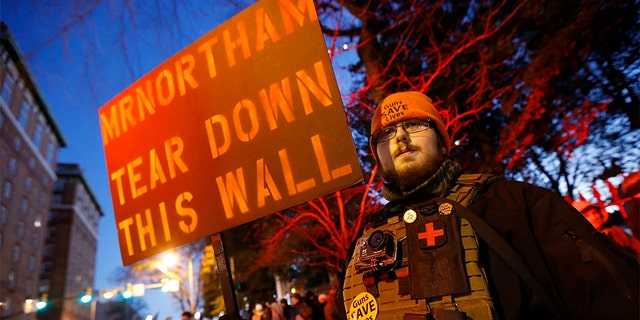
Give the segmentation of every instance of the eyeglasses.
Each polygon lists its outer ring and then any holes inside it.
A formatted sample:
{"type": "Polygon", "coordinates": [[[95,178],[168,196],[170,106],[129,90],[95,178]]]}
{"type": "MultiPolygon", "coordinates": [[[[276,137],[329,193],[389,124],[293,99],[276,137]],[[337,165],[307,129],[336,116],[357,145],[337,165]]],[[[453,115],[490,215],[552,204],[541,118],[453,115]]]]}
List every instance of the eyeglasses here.
{"type": "Polygon", "coordinates": [[[403,129],[408,133],[414,133],[424,131],[431,127],[431,119],[429,118],[427,119],[411,119],[399,122],[393,125],[388,126],[384,127],[376,134],[371,136],[372,140],[376,143],[387,141],[393,139],[396,135],[398,126],[402,126],[403,129]]]}

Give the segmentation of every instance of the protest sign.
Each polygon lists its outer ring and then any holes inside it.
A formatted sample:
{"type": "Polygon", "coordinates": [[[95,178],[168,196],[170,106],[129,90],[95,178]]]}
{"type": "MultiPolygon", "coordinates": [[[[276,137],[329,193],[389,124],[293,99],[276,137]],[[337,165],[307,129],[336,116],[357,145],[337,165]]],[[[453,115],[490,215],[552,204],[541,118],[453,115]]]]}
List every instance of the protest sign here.
{"type": "Polygon", "coordinates": [[[127,265],[167,250],[231,228],[303,202],[361,182],[362,174],[314,6],[312,0],[264,0],[254,4],[185,48],[137,81],[100,108],[99,114],[108,173],[123,264],[127,265]]]}

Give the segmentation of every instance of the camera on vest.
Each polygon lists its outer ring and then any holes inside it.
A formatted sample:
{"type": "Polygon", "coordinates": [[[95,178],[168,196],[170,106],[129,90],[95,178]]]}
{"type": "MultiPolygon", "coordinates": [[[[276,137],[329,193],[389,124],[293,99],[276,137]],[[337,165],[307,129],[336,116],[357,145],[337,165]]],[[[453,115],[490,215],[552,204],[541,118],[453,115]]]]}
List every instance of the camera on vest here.
{"type": "Polygon", "coordinates": [[[358,270],[391,270],[395,265],[397,257],[397,240],[394,234],[389,231],[376,230],[368,237],[362,237],[359,242],[358,247],[359,247],[358,256],[359,263],[355,266],[358,270]]]}

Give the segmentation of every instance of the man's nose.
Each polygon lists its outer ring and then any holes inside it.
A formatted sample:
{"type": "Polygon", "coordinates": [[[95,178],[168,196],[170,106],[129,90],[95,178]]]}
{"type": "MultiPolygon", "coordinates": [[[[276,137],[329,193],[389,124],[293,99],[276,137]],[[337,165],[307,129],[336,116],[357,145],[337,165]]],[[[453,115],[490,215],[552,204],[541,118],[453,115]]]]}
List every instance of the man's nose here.
{"type": "Polygon", "coordinates": [[[396,127],[396,139],[399,141],[408,141],[410,138],[410,134],[405,130],[403,126],[402,127],[401,125],[396,127]]]}

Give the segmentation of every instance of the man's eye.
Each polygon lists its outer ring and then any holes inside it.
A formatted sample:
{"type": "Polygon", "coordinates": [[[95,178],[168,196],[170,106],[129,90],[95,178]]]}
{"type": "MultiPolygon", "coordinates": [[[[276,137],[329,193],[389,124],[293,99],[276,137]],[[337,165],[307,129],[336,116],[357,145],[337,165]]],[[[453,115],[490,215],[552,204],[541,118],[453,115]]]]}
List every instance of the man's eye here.
{"type": "Polygon", "coordinates": [[[411,121],[405,123],[405,128],[410,130],[413,129],[420,129],[424,127],[424,125],[422,122],[418,121],[411,121]]]}
{"type": "Polygon", "coordinates": [[[391,138],[395,131],[395,128],[394,128],[388,127],[390,128],[383,128],[377,136],[376,140],[381,141],[387,140],[391,138]]]}
{"type": "Polygon", "coordinates": [[[388,137],[392,135],[395,131],[395,127],[388,127],[390,128],[386,128],[381,131],[380,137],[388,137]]]}

